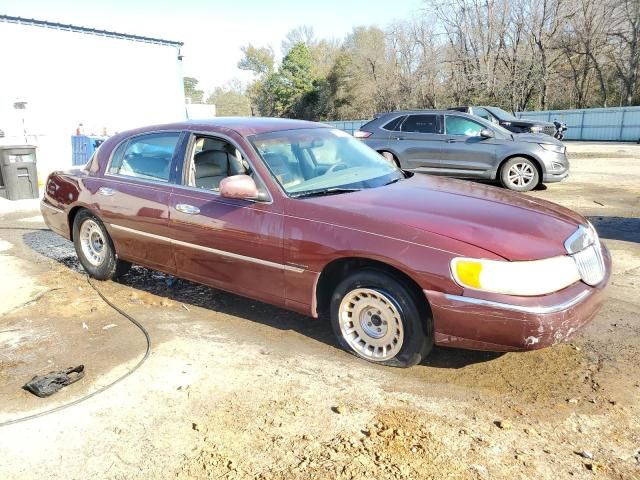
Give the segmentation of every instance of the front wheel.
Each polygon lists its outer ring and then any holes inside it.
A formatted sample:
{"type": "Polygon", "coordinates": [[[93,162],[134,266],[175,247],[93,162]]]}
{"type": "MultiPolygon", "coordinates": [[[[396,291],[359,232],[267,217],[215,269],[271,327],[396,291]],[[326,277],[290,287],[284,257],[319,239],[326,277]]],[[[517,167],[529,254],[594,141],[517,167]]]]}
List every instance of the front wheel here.
{"type": "Polygon", "coordinates": [[[111,239],[100,219],[87,210],[82,210],[75,216],[73,227],[73,240],[76,252],[80,262],[90,276],[99,280],[105,280],[114,279],[126,273],[131,268],[131,263],[118,259],[111,239]]]}
{"type": "Polygon", "coordinates": [[[347,277],[339,283],[332,297],[330,309],[332,326],[340,345],[346,350],[368,361],[396,367],[407,367],[417,364],[428,355],[433,345],[433,331],[431,318],[426,308],[420,308],[420,300],[404,283],[385,273],[375,270],[362,270],[347,277]]]}
{"type": "Polygon", "coordinates": [[[386,151],[379,152],[391,165],[399,167],[399,163],[395,156],[391,153],[386,151]]]}
{"type": "Polygon", "coordinates": [[[503,186],[511,190],[522,192],[530,191],[538,185],[540,181],[540,176],[536,165],[529,159],[522,157],[516,157],[507,161],[503,166],[501,170],[500,179],[503,186]]]}

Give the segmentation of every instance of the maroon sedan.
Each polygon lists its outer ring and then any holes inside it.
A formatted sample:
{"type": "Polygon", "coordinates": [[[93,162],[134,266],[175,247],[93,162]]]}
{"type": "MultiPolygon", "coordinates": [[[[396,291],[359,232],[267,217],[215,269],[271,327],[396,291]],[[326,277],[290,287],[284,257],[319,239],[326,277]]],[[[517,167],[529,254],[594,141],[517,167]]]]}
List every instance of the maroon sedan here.
{"type": "Polygon", "coordinates": [[[107,139],[84,169],[50,174],[40,209],[51,229],[74,242],[80,262],[91,276],[104,280],[123,275],[135,263],[316,317],[327,313],[341,346],[366,360],[394,366],[410,366],[423,360],[434,344],[483,350],[512,351],[540,348],[564,341],[593,317],[601,303],[610,272],[610,256],[587,219],[558,205],[484,185],[405,172],[345,133],[317,123],[277,119],[241,118],[188,122],[148,127],[123,133],[107,139]]]}

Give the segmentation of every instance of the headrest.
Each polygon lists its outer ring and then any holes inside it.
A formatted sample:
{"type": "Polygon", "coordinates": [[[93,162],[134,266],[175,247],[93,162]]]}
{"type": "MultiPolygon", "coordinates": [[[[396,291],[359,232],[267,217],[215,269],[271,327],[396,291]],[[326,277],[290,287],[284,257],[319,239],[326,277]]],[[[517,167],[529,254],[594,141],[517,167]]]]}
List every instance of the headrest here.
{"type": "Polygon", "coordinates": [[[229,160],[226,152],[218,150],[207,150],[197,153],[194,157],[194,161],[196,169],[196,178],[201,178],[219,176],[224,176],[228,175],[229,165],[229,160]]]}
{"type": "Polygon", "coordinates": [[[213,150],[226,151],[225,147],[229,144],[226,141],[209,138],[204,138],[203,140],[202,151],[213,150]]]}
{"type": "Polygon", "coordinates": [[[286,166],[287,162],[286,156],[276,153],[263,153],[263,157],[265,161],[271,168],[275,168],[283,166],[286,166]]]}

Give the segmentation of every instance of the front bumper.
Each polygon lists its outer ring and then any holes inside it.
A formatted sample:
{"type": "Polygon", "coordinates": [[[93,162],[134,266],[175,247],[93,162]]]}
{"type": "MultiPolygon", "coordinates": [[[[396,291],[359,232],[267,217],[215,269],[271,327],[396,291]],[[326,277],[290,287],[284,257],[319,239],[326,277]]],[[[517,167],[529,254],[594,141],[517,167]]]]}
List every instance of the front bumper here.
{"type": "Polygon", "coordinates": [[[543,176],[543,183],[548,183],[559,182],[563,180],[569,176],[569,169],[567,168],[564,172],[558,173],[553,172],[551,173],[545,173],[543,176]]]}
{"type": "Polygon", "coordinates": [[[604,300],[604,290],[609,280],[611,269],[611,258],[607,248],[602,246],[606,272],[605,278],[593,288],[582,282],[578,282],[558,292],[540,297],[511,297],[504,295],[488,295],[484,298],[453,295],[428,290],[424,291],[433,313],[436,345],[478,350],[499,351],[517,351],[538,349],[566,341],[585,325],[596,315],[604,300]]]}
{"type": "Polygon", "coordinates": [[[541,155],[541,159],[544,164],[544,172],[542,180],[543,183],[549,183],[558,182],[568,177],[570,165],[566,153],[558,153],[544,150],[541,155]]]}

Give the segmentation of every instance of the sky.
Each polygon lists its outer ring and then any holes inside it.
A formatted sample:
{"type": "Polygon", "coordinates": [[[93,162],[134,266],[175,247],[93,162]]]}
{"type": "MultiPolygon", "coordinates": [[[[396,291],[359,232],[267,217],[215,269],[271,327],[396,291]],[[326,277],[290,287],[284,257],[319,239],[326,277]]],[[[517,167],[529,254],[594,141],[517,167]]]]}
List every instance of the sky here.
{"type": "MultiPolygon", "coordinates": [[[[184,42],[182,51],[184,75],[196,77],[200,82],[199,87],[208,92],[236,78],[246,83],[252,76],[236,67],[242,55],[240,48],[249,43],[259,46],[271,46],[278,55],[281,51],[281,41],[290,29],[303,25],[312,26],[317,37],[341,39],[357,25],[373,25],[384,26],[396,20],[409,19],[421,6],[422,0],[327,0],[308,2],[301,0],[178,0],[174,1],[156,0],[110,0],[106,1],[82,0],[0,0],[0,14],[4,14],[77,25],[139,35],[156,37],[184,42]]],[[[83,45],[77,45],[78,53],[83,53],[83,45]]]]}

